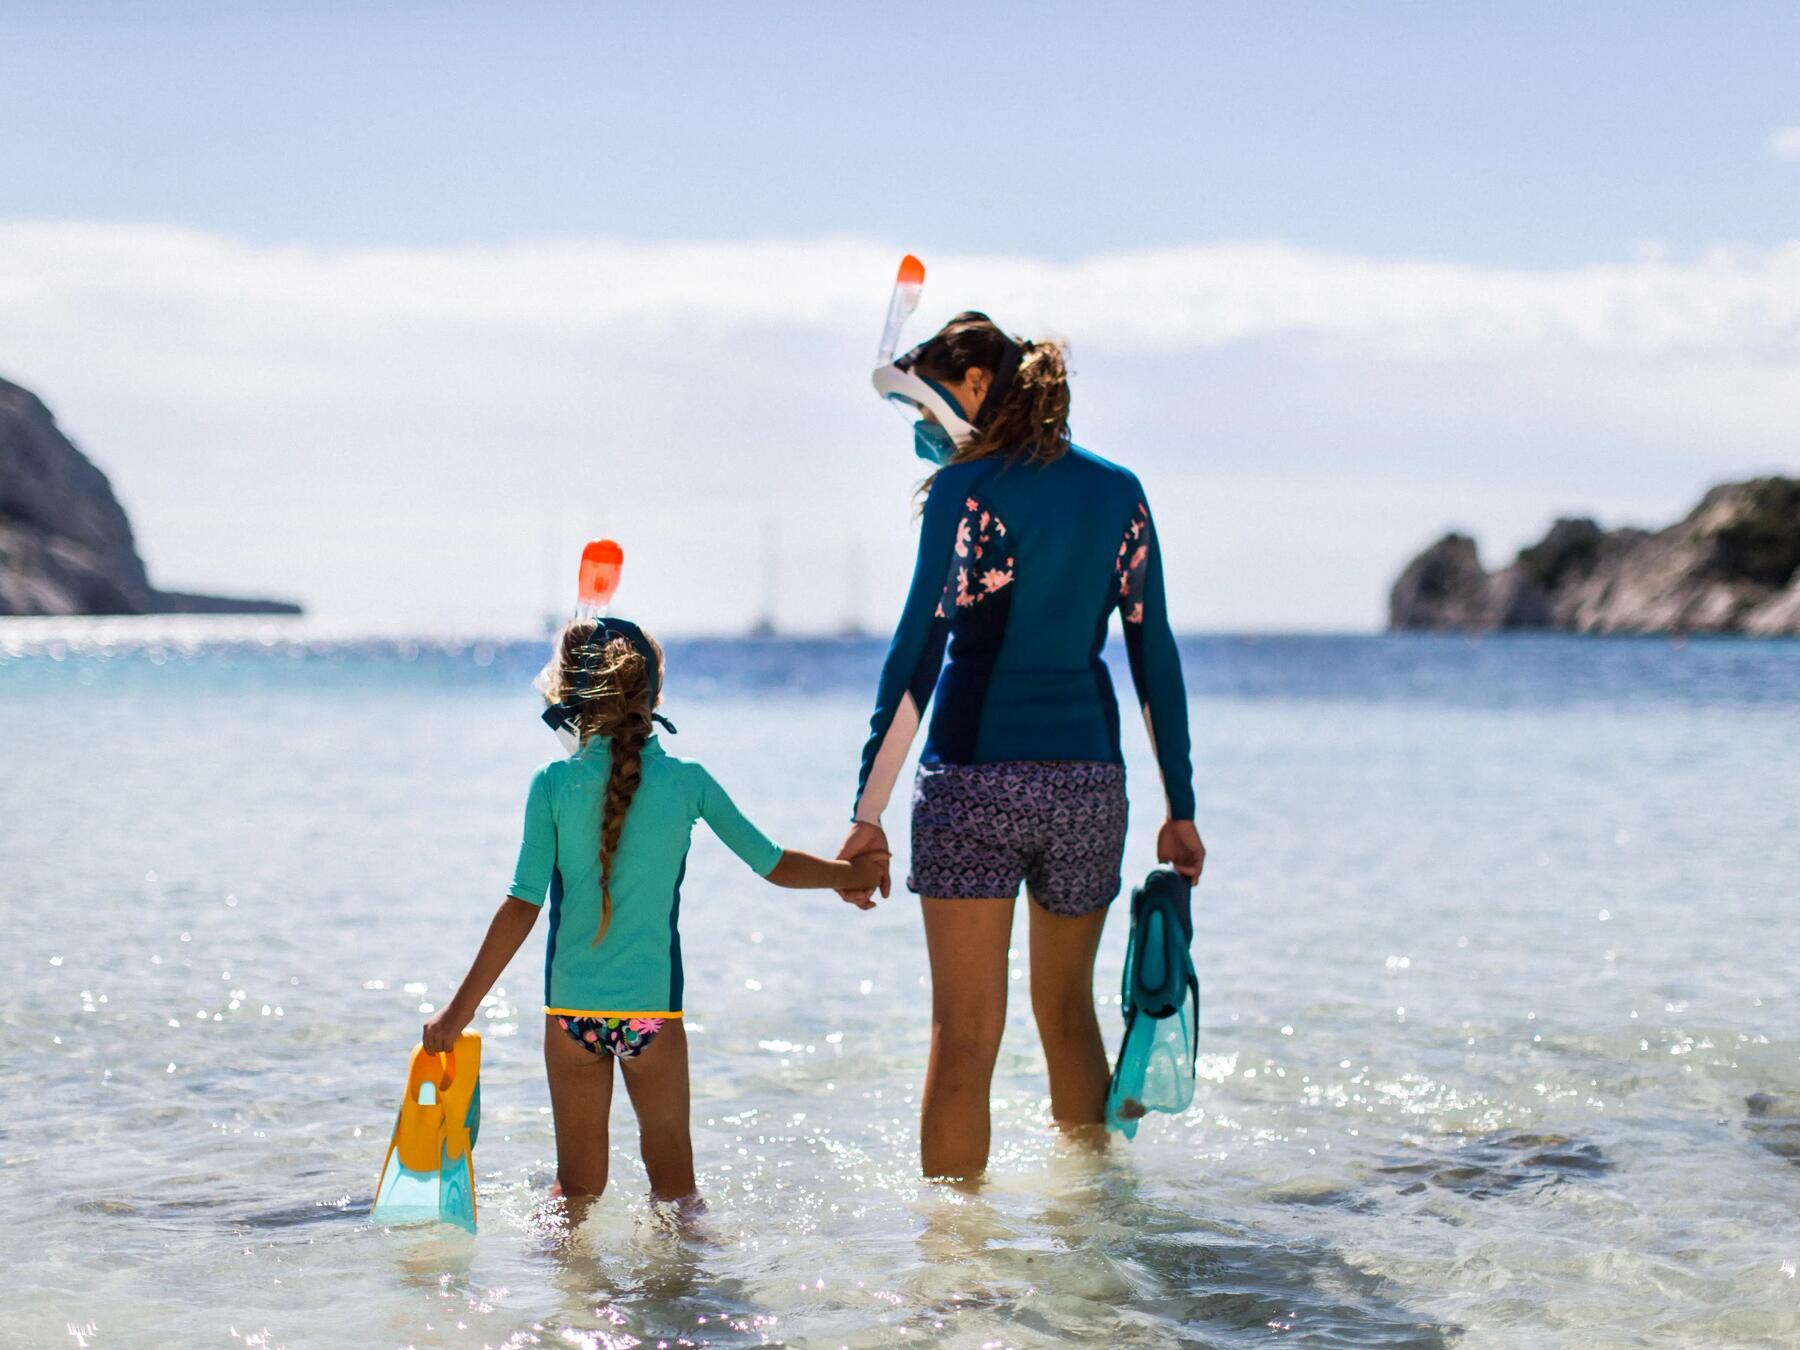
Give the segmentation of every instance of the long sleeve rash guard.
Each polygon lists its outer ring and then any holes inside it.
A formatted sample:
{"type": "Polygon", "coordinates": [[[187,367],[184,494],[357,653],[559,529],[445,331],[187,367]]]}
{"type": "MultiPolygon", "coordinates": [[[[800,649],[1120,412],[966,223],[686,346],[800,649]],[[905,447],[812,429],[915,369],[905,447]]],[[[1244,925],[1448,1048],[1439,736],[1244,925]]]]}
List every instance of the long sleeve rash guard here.
{"type": "Polygon", "coordinates": [[[879,821],[928,703],[933,709],[922,762],[960,764],[1031,760],[1122,761],[1117,703],[1102,652],[1112,611],[1121,615],[1130,670],[1159,767],[1170,819],[1192,820],[1194,809],[1186,699],[1178,652],[1168,621],[1160,552],[1146,497],[1134,474],[1073,445],[1066,454],[1043,466],[984,459],[951,465],[936,474],[924,505],[917,562],[907,600],[883,667],[853,813],[856,820],[879,821]]]}

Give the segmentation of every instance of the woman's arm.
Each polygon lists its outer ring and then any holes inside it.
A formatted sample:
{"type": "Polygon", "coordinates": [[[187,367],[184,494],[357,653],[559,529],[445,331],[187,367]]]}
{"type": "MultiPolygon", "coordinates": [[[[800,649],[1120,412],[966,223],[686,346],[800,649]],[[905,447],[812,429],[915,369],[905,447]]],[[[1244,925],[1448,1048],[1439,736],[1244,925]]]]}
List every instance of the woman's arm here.
{"type": "MultiPolygon", "coordinates": [[[[919,546],[909,592],[879,677],[875,708],[862,756],[851,827],[837,857],[846,860],[870,851],[887,852],[887,840],[880,821],[936,683],[950,627],[940,605],[955,554],[962,503],[959,491],[940,474],[927,496],[922,515],[919,546]]],[[[851,903],[866,907],[877,888],[884,898],[891,893],[891,878],[885,866],[869,888],[839,888],[840,897],[851,903]]]]}
{"type": "Polygon", "coordinates": [[[448,1004],[424,1024],[421,1041],[428,1052],[443,1053],[451,1050],[457,1037],[470,1023],[484,998],[515,955],[536,922],[540,906],[509,896],[499,906],[474,961],[460,987],[448,1004]]]}
{"type": "Polygon", "coordinates": [[[1159,541],[1146,503],[1140,503],[1127,527],[1121,556],[1120,607],[1130,669],[1165,790],[1168,820],[1191,823],[1195,810],[1190,751],[1187,702],[1179,654],[1168,619],[1159,541]]]}
{"type": "Polygon", "coordinates": [[[1159,543],[1147,505],[1141,502],[1127,527],[1121,558],[1120,607],[1131,674],[1164,786],[1168,815],[1157,837],[1157,860],[1171,864],[1192,883],[1199,880],[1207,853],[1195,825],[1186,694],[1178,649],[1168,621],[1159,543]]]}
{"type": "Polygon", "coordinates": [[[939,609],[957,543],[957,529],[962,516],[961,476],[949,480],[947,470],[934,481],[923,508],[919,545],[912,582],[878,682],[876,703],[862,757],[852,820],[878,825],[936,682],[949,630],[949,622],[939,609]]]}

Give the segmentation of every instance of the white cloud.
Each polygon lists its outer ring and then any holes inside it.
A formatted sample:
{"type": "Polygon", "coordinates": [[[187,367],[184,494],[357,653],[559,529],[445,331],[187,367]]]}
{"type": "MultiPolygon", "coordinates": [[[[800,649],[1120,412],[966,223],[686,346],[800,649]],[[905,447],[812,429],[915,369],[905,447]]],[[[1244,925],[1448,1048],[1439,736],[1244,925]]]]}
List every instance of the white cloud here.
{"type": "MultiPolygon", "coordinates": [[[[851,239],[664,245],[581,238],[489,248],[331,250],[257,245],[199,231],[125,224],[0,223],[0,373],[37,389],[118,483],[156,574],[166,585],[299,593],[327,617],[517,629],[557,596],[560,557],[589,532],[618,533],[646,564],[633,589],[668,628],[739,628],[763,605],[763,541],[772,525],[782,538],[781,618],[796,626],[833,627],[851,601],[845,559],[860,558],[863,616],[879,627],[906,582],[916,461],[865,383],[898,249],[851,239]]],[[[1600,513],[1654,499],[1675,513],[1711,478],[1790,460],[1800,432],[1800,241],[1769,248],[1719,247],[1689,259],[1645,247],[1604,265],[1540,270],[1351,255],[1271,243],[1206,244],[1054,261],[1000,254],[935,255],[917,335],[958,307],[984,307],[1020,331],[1064,333],[1075,342],[1077,432],[1140,469],[1171,523],[1172,608],[1185,626],[1368,625],[1404,552],[1452,522],[1508,541],[1530,527],[1536,500],[1600,513]]]]}
{"type": "MultiPolygon", "coordinates": [[[[135,357],[159,381],[194,384],[197,395],[224,376],[239,393],[257,397],[290,382],[355,378],[367,367],[342,359],[399,341],[481,333],[497,340],[655,339],[679,330],[713,336],[798,327],[858,338],[874,332],[896,250],[850,239],[647,246],[605,239],[551,241],[496,248],[324,250],[255,245],[184,229],[126,224],[0,224],[0,306],[12,344],[87,340],[98,330],[157,329],[158,342],[135,357]]],[[[1720,248],[1684,263],[1652,255],[1586,267],[1534,270],[1357,256],[1265,243],[1228,243],[1112,253],[1061,264],[995,253],[933,257],[928,305],[979,304],[1020,328],[1058,330],[1082,342],[1154,350],[1203,349],[1268,337],[1378,344],[1408,354],[1450,357],[1496,349],[1576,348],[1602,352],[1800,351],[1800,241],[1768,249],[1720,248]]]]}
{"type": "Polygon", "coordinates": [[[1800,126],[1791,126],[1776,129],[1769,137],[1768,146],[1771,154],[1778,158],[1787,159],[1800,159],[1800,126]]]}

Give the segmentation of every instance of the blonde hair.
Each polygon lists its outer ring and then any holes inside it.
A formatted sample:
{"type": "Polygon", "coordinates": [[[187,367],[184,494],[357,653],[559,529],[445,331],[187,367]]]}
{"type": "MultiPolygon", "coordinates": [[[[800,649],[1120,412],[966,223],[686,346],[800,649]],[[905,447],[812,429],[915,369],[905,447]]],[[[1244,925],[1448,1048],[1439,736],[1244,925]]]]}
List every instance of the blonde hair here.
{"type": "MultiPolygon", "coordinates": [[[[564,627],[559,643],[558,658],[548,693],[551,700],[581,699],[578,726],[582,742],[599,734],[610,738],[610,769],[604,800],[598,859],[602,894],[602,915],[592,943],[596,945],[606,936],[612,917],[611,872],[627,812],[642,780],[642,751],[653,730],[652,715],[655,704],[651,671],[642,652],[625,638],[615,638],[596,649],[587,645],[597,625],[594,619],[577,619],[564,627]]],[[[644,634],[657,663],[655,685],[659,687],[663,658],[661,646],[644,634]]]]}

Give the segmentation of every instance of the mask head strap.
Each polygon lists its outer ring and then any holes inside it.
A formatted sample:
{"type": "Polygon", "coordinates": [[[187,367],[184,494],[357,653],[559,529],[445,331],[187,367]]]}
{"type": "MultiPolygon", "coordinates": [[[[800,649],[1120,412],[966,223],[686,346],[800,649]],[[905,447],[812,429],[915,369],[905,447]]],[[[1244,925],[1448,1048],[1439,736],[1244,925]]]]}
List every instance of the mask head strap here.
{"type": "MultiPolygon", "coordinates": [[[[1010,391],[1023,357],[1031,344],[1020,346],[996,325],[1003,347],[988,388],[971,423],[977,430],[985,430],[992,422],[1010,391]]],[[[895,360],[894,365],[910,373],[917,373],[914,368],[929,346],[939,339],[934,335],[895,360]]],[[[956,402],[935,380],[926,379],[956,407],[956,402]]],[[[993,322],[987,315],[970,311],[966,319],[993,322]]]]}
{"type": "MultiPolygon", "coordinates": [[[[593,673],[597,656],[614,640],[624,640],[636,650],[645,662],[649,686],[649,700],[653,710],[660,693],[660,670],[655,651],[639,627],[630,621],[610,616],[602,616],[595,619],[595,626],[576,653],[581,670],[593,673]]],[[[554,730],[576,729],[581,711],[588,701],[584,695],[578,695],[550,705],[543,711],[542,720],[554,730]]],[[[672,734],[677,732],[675,725],[660,713],[652,711],[651,719],[672,734]]]]}
{"type": "Polygon", "coordinates": [[[985,430],[991,424],[1011,389],[1024,353],[1020,345],[1002,332],[1003,348],[1002,355],[974,419],[975,427],[985,430]]]}
{"type": "Polygon", "coordinates": [[[936,336],[921,342],[905,353],[895,358],[892,364],[902,370],[911,373],[926,349],[936,341],[936,336]]]}

